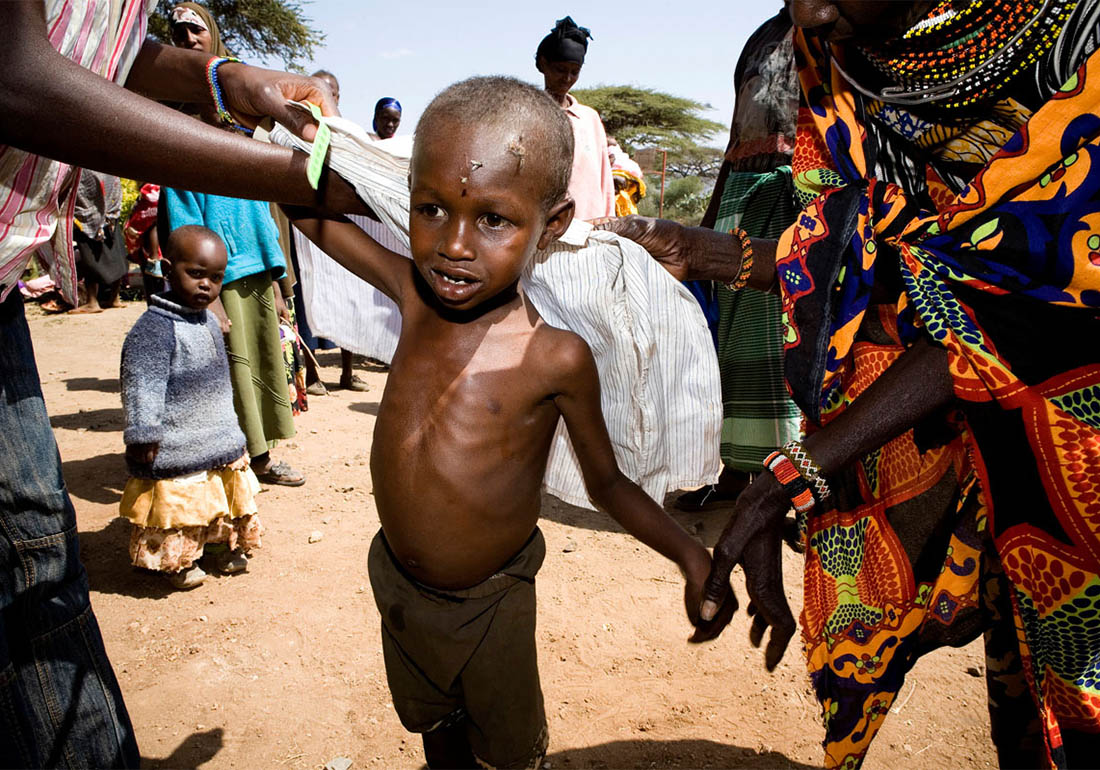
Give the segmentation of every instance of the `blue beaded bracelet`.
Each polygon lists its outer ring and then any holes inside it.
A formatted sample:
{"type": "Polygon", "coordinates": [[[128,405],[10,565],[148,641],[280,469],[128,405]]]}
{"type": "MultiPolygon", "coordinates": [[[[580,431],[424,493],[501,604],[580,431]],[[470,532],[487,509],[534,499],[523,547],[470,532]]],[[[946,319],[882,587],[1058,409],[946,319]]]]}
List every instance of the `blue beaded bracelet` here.
{"type": "Polygon", "coordinates": [[[220,86],[217,77],[217,68],[227,62],[241,63],[240,59],[233,57],[212,57],[208,62],[206,68],[207,80],[218,117],[226,125],[242,133],[251,136],[253,131],[239,124],[225,106],[220,86]]]}

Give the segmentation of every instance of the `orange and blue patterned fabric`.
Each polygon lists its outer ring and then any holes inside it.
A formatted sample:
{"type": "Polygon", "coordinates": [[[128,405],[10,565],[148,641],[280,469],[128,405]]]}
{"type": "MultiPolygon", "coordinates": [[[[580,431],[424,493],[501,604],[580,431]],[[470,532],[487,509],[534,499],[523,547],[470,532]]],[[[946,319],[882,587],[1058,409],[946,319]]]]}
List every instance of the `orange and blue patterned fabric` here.
{"type": "MultiPolygon", "coordinates": [[[[876,175],[883,164],[882,103],[856,92],[833,63],[845,54],[799,32],[795,35],[803,97],[793,167],[804,210],[780,240],[777,265],[786,333],[786,376],[794,398],[815,427],[832,421],[921,334],[947,348],[959,409],[943,413],[863,458],[849,476],[833,483],[837,505],[811,515],[807,533],[803,640],[814,687],[825,711],[827,766],[858,767],[918,656],[938,646],[970,641],[990,624],[982,584],[994,572],[1007,585],[1023,669],[1042,724],[1047,762],[1063,765],[1062,730],[1100,733],[1100,56],[1095,54],[1033,107],[1016,100],[1018,125],[999,146],[966,154],[977,173],[954,187],[928,163],[926,189],[914,191],[876,175]]],[[[941,150],[958,154],[960,143],[944,142],[941,150]]],[[[906,112],[910,126],[921,114],[906,112]]]]}

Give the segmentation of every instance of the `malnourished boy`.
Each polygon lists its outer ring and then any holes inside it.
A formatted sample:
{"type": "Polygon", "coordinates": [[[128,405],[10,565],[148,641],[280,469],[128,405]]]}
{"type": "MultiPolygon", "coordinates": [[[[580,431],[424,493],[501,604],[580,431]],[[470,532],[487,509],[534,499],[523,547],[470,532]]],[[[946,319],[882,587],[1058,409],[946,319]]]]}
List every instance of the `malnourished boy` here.
{"type": "Polygon", "coordinates": [[[395,708],[407,730],[422,733],[429,767],[470,767],[478,761],[496,767],[536,767],[547,749],[547,730],[536,659],[534,579],[546,551],[538,525],[541,486],[556,425],[564,418],[591,497],[635,537],[678,564],[686,577],[685,601],[692,618],[710,565],[709,554],[618,469],[600,407],[600,385],[591,351],[578,335],[546,325],[517,285],[530,257],[565,232],[573,216],[573,204],[567,193],[573,146],[572,131],[561,110],[541,91],[509,78],[475,78],[452,86],[434,99],[420,119],[410,173],[410,260],[380,247],[353,223],[288,209],[297,226],[329,255],[391,297],[400,308],[404,322],[375,429],[371,463],[375,497],[382,527],[369,552],[369,573],[381,616],[385,663],[395,708]]]}

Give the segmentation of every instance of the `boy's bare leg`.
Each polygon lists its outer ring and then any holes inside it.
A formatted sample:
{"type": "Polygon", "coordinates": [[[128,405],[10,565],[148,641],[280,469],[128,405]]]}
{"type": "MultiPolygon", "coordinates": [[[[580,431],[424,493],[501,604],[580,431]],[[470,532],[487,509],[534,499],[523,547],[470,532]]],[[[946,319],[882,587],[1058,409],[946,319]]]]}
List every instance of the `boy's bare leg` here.
{"type": "Polygon", "coordinates": [[[464,768],[477,768],[478,764],[475,759],[466,734],[466,721],[462,720],[456,724],[430,731],[422,734],[426,765],[433,770],[464,768]]]}

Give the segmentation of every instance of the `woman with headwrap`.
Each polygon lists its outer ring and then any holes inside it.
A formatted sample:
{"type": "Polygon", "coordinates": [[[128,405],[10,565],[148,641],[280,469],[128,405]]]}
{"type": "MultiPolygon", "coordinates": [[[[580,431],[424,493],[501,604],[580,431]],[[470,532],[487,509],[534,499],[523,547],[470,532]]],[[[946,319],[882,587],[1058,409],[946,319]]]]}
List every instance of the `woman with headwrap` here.
{"type": "Polygon", "coordinates": [[[578,27],[569,16],[559,20],[549,34],[542,39],[536,51],[536,67],[544,76],[545,90],[558,102],[568,117],[573,130],[575,144],[571,179],[568,190],[576,205],[575,218],[590,219],[615,215],[615,192],[608,152],[608,144],[605,130],[598,112],[578,102],[569,92],[578,79],[586,54],[588,42],[592,37],[587,28],[578,27]]]}
{"type": "Polygon", "coordinates": [[[377,139],[390,139],[395,135],[401,121],[402,109],[400,102],[392,97],[383,97],[377,101],[374,110],[373,125],[374,133],[370,136],[377,139]]]}
{"type": "MultiPolygon", "coordinates": [[[[229,257],[221,296],[209,308],[221,322],[230,365],[235,408],[256,476],[264,483],[297,486],[306,483],[303,475],[284,462],[274,462],[269,454],[277,440],[294,436],[293,415],[280,336],[280,317],[289,318],[278,281],[288,272],[268,203],[192,192],[173,188],[162,188],[161,209],[169,230],[186,225],[202,225],[216,232],[224,242],[229,257]]],[[[170,13],[172,39],[177,46],[219,55],[227,54],[214,19],[206,8],[191,1],[176,5],[170,13]]],[[[202,115],[209,122],[218,123],[216,116],[202,115]]]]}
{"type": "Polygon", "coordinates": [[[1100,345],[1100,0],[928,0],[908,2],[789,0],[802,100],[793,151],[792,180],[801,211],[778,239],[724,233],[639,218],[611,219],[606,226],[638,240],[679,276],[778,290],[784,320],[786,384],[806,417],[808,437],[768,455],[767,467],[741,495],[719,543],[701,617],[711,618],[729,595],[729,571],[741,563],[755,614],[749,639],[759,645],[771,625],[765,661],[773,669],[796,628],[783,591],[779,554],[783,520],[792,503],[802,512],[805,549],[802,642],[826,723],[825,762],[828,767],[858,768],[918,657],[943,645],[960,646],[985,633],[990,722],[1001,765],[1093,767],[1100,740],[1100,345]]]}

